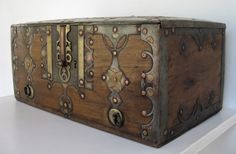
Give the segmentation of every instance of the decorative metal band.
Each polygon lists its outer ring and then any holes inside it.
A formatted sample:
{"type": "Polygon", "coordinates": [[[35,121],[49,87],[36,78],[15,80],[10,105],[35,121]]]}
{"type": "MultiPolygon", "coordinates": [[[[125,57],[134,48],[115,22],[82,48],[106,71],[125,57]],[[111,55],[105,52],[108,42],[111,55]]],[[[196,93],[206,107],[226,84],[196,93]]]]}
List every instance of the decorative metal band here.
{"type": "Polygon", "coordinates": [[[78,62],[79,60],[78,75],[79,87],[84,87],[84,34],[83,36],[84,32],[84,26],[78,26],[79,35],[78,36],[78,62]]]}
{"type": "Polygon", "coordinates": [[[122,25],[118,26],[108,25],[99,25],[95,27],[97,33],[102,34],[104,43],[107,49],[111,52],[112,56],[112,63],[110,67],[107,71],[103,73],[102,78],[106,83],[111,92],[109,96],[109,100],[112,104],[113,107],[118,107],[122,102],[122,98],[120,97],[119,93],[124,87],[124,86],[129,84],[129,80],[121,69],[119,65],[118,57],[121,51],[126,47],[128,40],[128,36],[131,34],[138,34],[137,27],[136,25],[122,25]]]}
{"type": "Polygon", "coordinates": [[[94,43],[93,39],[92,38],[94,31],[94,27],[92,26],[84,26],[84,69],[85,87],[87,89],[93,89],[93,80],[92,80],[94,76],[94,69],[93,71],[94,65],[94,56],[93,58],[94,49],[92,48],[94,43]]]}
{"type": "Polygon", "coordinates": [[[11,30],[11,46],[12,60],[12,64],[13,76],[14,88],[15,96],[18,97],[20,96],[20,91],[17,87],[17,83],[18,81],[16,77],[15,76],[16,71],[18,71],[18,65],[19,61],[17,55],[16,57],[17,41],[18,34],[17,27],[13,27],[12,25],[11,30]]]}
{"type": "MultiPolygon", "coordinates": [[[[32,73],[36,67],[36,64],[35,64],[31,55],[32,55],[32,43],[34,39],[35,33],[35,28],[33,27],[24,27],[22,28],[23,32],[22,35],[24,43],[24,44],[26,48],[27,49],[26,54],[23,60],[22,65],[25,69],[25,71],[27,74],[26,81],[24,89],[25,96],[30,99],[33,99],[34,97],[34,89],[32,83],[32,73]]],[[[34,102],[33,100],[32,102],[34,102]]]]}
{"type": "Polygon", "coordinates": [[[159,57],[160,51],[159,43],[160,35],[160,25],[150,24],[145,24],[141,25],[141,39],[148,43],[151,47],[151,51],[143,51],[142,55],[143,59],[150,55],[153,64],[151,69],[147,72],[143,72],[142,76],[141,85],[142,91],[142,95],[144,95],[150,99],[152,103],[152,108],[150,112],[148,113],[145,112],[144,116],[148,117],[152,117],[152,119],[149,123],[142,125],[143,132],[142,134],[143,138],[147,139],[151,139],[151,137],[155,137],[159,132],[159,130],[152,131],[155,129],[153,128],[159,128],[159,123],[158,102],[157,103],[158,93],[159,73],[159,67],[160,55],[159,57]]]}
{"type": "Polygon", "coordinates": [[[47,26],[47,33],[46,31],[47,35],[47,68],[48,74],[47,76],[49,80],[52,80],[52,38],[51,33],[52,29],[51,31],[51,26],[47,26]]]}
{"type": "Polygon", "coordinates": [[[57,28],[57,30],[59,34],[59,39],[57,42],[57,58],[59,69],[59,76],[62,82],[63,81],[65,83],[69,81],[71,76],[70,68],[70,64],[72,60],[71,51],[72,53],[72,48],[71,43],[68,39],[68,34],[70,31],[70,25],[58,25],[57,28]]]}

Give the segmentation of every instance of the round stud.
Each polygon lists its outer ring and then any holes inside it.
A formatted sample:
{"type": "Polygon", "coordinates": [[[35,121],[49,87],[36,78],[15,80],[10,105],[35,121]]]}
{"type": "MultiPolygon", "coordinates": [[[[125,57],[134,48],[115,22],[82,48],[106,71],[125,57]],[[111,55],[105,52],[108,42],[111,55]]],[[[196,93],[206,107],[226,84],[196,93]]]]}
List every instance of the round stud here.
{"type": "Polygon", "coordinates": [[[183,52],[184,50],[185,52],[185,47],[186,49],[185,44],[182,44],[182,48],[181,46],[183,52]]]}
{"type": "Polygon", "coordinates": [[[142,58],[146,58],[147,56],[147,55],[144,51],[142,54],[142,58]]]}
{"type": "Polygon", "coordinates": [[[146,95],[146,91],[142,90],[141,93],[144,97],[146,95]]]}
{"type": "Polygon", "coordinates": [[[117,51],[113,51],[113,55],[116,56],[117,55],[117,51]]]}
{"type": "Polygon", "coordinates": [[[80,85],[84,85],[84,80],[80,79],[79,81],[80,85]]]}
{"type": "Polygon", "coordinates": [[[17,34],[17,31],[15,30],[12,32],[15,34],[17,34]]]}
{"type": "Polygon", "coordinates": [[[165,129],[163,133],[163,134],[165,137],[168,133],[167,129],[165,129]]]}
{"type": "Polygon", "coordinates": [[[42,69],[44,66],[44,64],[42,63],[40,65],[42,69]]]}
{"type": "Polygon", "coordinates": [[[51,78],[51,74],[49,72],[47,76],[49,77],[47,78],[51,78]]]}
{"type": "Polygon", "coordinates": [[[167,36],[169,33],[168,29],[165,29],[165,35],[167,36]]]}
{"type": "Polygon", "coordinates": [[[84,31],[80,29],[79,31],[79,35],[82,36],[84,32],[82,32],[84,31]]]}
{"type": "Polygon", "coordinates": [[[126,86],[129,85],[129,80],[127,79],[126,78],[125,83],[126,86]]]}
{"type": "Polygon", "coordinates": [[[143,136],[148,136],[148,134],[147,130],[143,130],[142,132],[143,136]]]}
{"type": "Polygon", "coordinates": [[[96,26],[94,26],[94,32],[97,32],[98,31],[98,27],[96,26]]]}
{"type": "Polygon", "coordinates": [[[85,94],[83,93],[81,93],[80,96],[81,99],[85,99],[85,94]]]}
{"type": "Polygon", "coordinates": [[[40,40],[42,42],[45,40],[41,37],[40,40]]]}
{"type": "Polygon", "coordinates": [[[115,104],[118,103],[118,99],[114,97],[112,100],[114,104],[115,102],[115,104]]]}
{"type": "Polygon", "coordinates": [[[199,50],[201,51],[202,50],[202,46],[199,46],[199,50]]]}
{"type": "Polygon", "coordinates": [[[19,95],[20,93],[20,91],[17,91],[16,94],[19,95]]]}
{"type": "Polygon", "coordinates": [[[141,31],[141,27],[139,25],[137,28],[138,33],[139,32],[141,31]]]}
{"type": "Polygon", "coordinates": [[[30,83],[31,79],[31,78],[29,77],[27,78],[30,83]]]}
{"type": "Polygon", "coordinates": [[[65,102],[64,101],[63,105],[66,109],[67,107],[67,103],[65,102]]]}
{"type": "Polygon", "coordinates": [[[49,83],[47,87],[49,88],[47,89],[51,89],[52,87],[50,83],[49,83]]]}
{"type": "Polygon", "coordinates": [[[143,116],[146,116],[147,115],[147,111],[145,110],[143,110],[142,113],[143,116]]]}
{"type": "Polygon", "coordinates": [[[146,78],[146,74],[144,73],[142,73],[141,76],[142,78],[146,78]]]}
{"type": "Polygon", "coordinates": [[[143,28],[142,31],[142,33],[146,35],[148,32],[147,28],[143,28]]]}
{"type": "Polygon", "coordinates": [[[95,76],[94,75],[94,72],[93,71],[89,71],[90,78],[91,77],[95,76]]]}
{"type": "Polygon", "coordinates": [[[94,43],[92,39],[90,39],[89,42],[90,45],[94,45],[92,44],[94,43]]]}
{"type": "Polygon", "coordinates": [[[26,46],[28,50],[30,47],[29,45],[26,46]]]}
{"type": "Polygon", "coordinates": [[[102,80],[106,80],[106,76],[104,75],[102,75],[102,80]]]}
{"type": "Polygon", "coordinates": [[[174,33],[175,31],[175,27],[172,27],[171,32],[174,33]]]}
{"type": "Polygon", "coordinates": [[[183,109],[182,108],[179,110],[179,114],[182,115],[183,113],[183,109]]]}
{"type": "Polygon", "coordinates": [[[113,31],[115,34],[118,30],[118,28],[117,27],[113,27],[113,31]]]}
{"type": "Polygon", "coordinates": [[[46,33],[48,35],[50,35],[50,30],[47,30],[46,33]]]}

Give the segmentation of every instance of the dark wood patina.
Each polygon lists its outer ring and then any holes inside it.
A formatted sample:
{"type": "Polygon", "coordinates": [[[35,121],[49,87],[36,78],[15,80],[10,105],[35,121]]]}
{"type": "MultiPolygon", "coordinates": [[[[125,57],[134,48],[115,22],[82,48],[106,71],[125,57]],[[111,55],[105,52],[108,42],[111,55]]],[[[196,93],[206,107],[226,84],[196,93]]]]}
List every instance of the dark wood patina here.
{"type": "Polygon", "coordinates": [[[11,25],[12,62],[15,98],[22,102],[105,131],[118,135],[152,146],[159,147],[175,138],[219,111],[222,107],[224,64],[224,46],[225,24],[212,22],[189,19],[161,17],[130,17],[126,18],[102,18],[80,19],[50,21],[11,25]]]}

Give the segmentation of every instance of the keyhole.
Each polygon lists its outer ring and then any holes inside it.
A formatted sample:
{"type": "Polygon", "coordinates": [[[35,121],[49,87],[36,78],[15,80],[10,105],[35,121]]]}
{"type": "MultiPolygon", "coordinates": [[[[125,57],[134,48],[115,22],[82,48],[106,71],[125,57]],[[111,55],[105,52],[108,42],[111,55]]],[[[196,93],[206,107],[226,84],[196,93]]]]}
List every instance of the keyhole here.
{"type": "Polygon", "coordinates": [[[120,114],[116,113],[113,115],[113,120],[115,125],[118,127],[122,126],[121,125],[121,118],[120,114]]]}
{"type": "Polygon", "coordinates": [[[74,60],[74,67],[76,70],[77,66],[77,62],[78,61],[74,60]]]}
{"type": "Polygon", "coordinates": [[[108,118],[109,116],[109,121],[110,121],[113,126],[114,124],[114,126],[119,128],[122,127],[123,123],[124,123],[124,119],[122,113],[117,109],[112,109],[109,111],[109,115],[108,118]]]}

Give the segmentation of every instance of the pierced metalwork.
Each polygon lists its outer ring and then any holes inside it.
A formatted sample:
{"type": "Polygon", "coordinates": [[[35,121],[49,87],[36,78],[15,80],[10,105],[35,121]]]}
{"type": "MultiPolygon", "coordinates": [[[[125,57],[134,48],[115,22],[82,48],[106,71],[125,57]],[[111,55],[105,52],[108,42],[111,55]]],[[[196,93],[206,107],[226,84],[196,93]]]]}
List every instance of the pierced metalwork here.
{"type": "Polygon", "coordinates": [[[57,58],[59,69],[59,75],[60,79],[64,82],[68,82],[70,78],[71,74],[70,69],[70,64],[72,60],[72,54],[71,56],[72,48],[71,43],[68,39],[68,34],[70,31],[70,25],[58,25],[57,28],[57,30],[59,34],[59,40],[57,42],[57,58]]]}
{"type": "Polygon", "coordinates": [[[146,117],[152,117],[151,121],[149,123],[145,124],[142,125],[143,133],[142,132],[142,137],[146,139],[150,139],[150,136],[155,136],[154,132],[152,132],[152,128],[158,128],[159,123],[158,116],[158,112],[157,108],[158,104],[157,100],[158,86],[159,71],[158,69],[160,57],[159,54],[159,45],[160,33],[159,28],[160,30],[160,25],[155,25],[143,24],[145,25],[141,25],[141,31],[142,31],[141,35],[141,39],[148,43],[151,47],[151,51],[146,50],[142,53],[142,57],[145,58],[148,56],[151,57],[153,64],[151,69],[147,72],[143,72],[141,75],[141,86],[142,92],[140,93],[144,96],[149,98],[152,104],[152,108],[150,112],[148,114],[147,111],[142,111],[142,115],[146,117]],[[151,134],[153,135],[148,135],[151,134]]]}
{"type": "Polygon", "coordinates": [[[73,109],[73,105],[71,100],[70,97],[66,96],[67,95],[62,95],[59,100],[60,109],[62,113],[63,113],[65,117],[69,117],[72,113],[73,109]]]}

